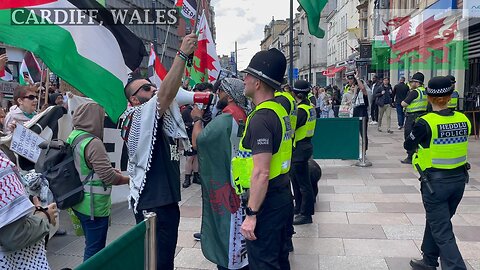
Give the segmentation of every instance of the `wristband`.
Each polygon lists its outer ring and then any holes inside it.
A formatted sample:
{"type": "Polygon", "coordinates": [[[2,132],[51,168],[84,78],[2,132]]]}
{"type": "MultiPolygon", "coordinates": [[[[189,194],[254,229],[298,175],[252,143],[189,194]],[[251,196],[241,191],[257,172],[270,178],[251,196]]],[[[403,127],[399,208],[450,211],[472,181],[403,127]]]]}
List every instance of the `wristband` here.
{"type": "Polygon", "coordinates": [[[47,217],[49,223],[51,224],[51,218],[49,214],[48,213],[48,208],[44,208],[40,206],[36,206],[35,209],[34,214],[35,216],[35,213],[40,212],[44,213],[47,217]]]}
{"type": "Polygon", "coordinates": [[[183,51],[179,50],[178,52],[177,50],[177,56],[178,56],[183,60],[186,62],[188,61],[189,56],[185,53],[183,51]]]}
{"type": "Polygon", "coordinates": [[[201,121],[203,122],[203,118],[199,117],[194,117],[193,120],[194,125],[196,122],[201,121]]]}

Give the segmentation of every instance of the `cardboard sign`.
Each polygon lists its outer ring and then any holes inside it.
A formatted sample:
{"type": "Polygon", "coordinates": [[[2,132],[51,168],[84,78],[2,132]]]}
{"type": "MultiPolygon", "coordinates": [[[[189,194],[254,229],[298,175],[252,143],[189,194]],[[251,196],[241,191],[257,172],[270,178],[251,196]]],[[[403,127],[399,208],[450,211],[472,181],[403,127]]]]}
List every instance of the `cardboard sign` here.
{"type": "Polygon", "coordinates": [[[41,150],[38,145],[46,140],[29,129],[25,128],[22,124],[18,124],[14,130],[10,148],[12,151],[22,156],[35,163],[36,163],[39,157],[41,150]]]}

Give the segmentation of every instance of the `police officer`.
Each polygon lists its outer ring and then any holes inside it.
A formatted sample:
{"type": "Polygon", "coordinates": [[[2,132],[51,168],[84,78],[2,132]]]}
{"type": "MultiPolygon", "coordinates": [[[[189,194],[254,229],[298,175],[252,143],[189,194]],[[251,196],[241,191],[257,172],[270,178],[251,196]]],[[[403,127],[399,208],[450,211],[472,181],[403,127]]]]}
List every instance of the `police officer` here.
{"type": "Polygon", "coordinates": [[[295,132],[297,120],[297,105],[295,100],[291,92],[291,91],[290,87],[286,87],[289,85],[287,85],[283,87],[283,91],[280,89],[275,91],[274,98],[274,100],[284,107],[284,108],[289,116],[289,122],[288,122],[286,127],[290,137],[293,139],[294,134],[295,132]]]}
{"type": "MultiPolygon", "coordinates": [[[[426,112],[428,103],[425,92],[424,83],[424,76],[421,72],[416,72],[410,80],[410,91],[405,99],[401,103],[402,107],[404,107],[406,112],[406,118],[404,126],[404,137],[405,141],[406,141],[414,125],[417,118],[426,112]]],[[[408,157],[401,161],[401,163],[408,164],[412,164],[412,157],[414,153],[414,150],[407,150],[408,157]]]]}
{"type": "Polygon", "coordinates": [[[470,121],[464,114],[447,109],[453,90],[450,79],[441,76],[432,78],[429,82],[427,90],[428,100],[432,105],[433,111],[420,117],[405,142],[403,147],[408,151],[419,150],[413,157],[414,167],[419,171],[422,177],[421,187],[422,199],[426,213],[426,224],[422,246],[423,258],[419,260],[414,259],[409,262],[414,269],[436,269],[438,257],[440,258],[442,270],[467,269],[457,246],[452,228],[451,220],[463,196],[465,185],[468,180],[468,165],[467,161],[468,139],[471,129],[470,121]]]}
{"type": "Polygon", "coordinates": [[[293,216],[293,205],[288,174],[292,152],[292,141],[286,130],[286,124],[289,120],[289,116],[283,106],[273,100],[275,89],[279,89],[286,69],[286,57],[276,49],[271,50],[258,52],[251,60],[245,71],[245,94],[251,98],[256,107],[247,119],[245,130],[239,146],[238,156],[232,160],[232,172],[237,189],[249,188],[246,209],[246,217],[241,227],[241,232],[247,240],[246,241],[250,269],[290,269],[288,248],[286,244],[288,239],[287,232],[288,220],[293,216]]]}
{"type": "Polygon", "coordinates": [[[293,92],[298,105],[298,110],[297,125],[294,138],[295,142],[295,147],[292,156],[292,165],[290,173],[294,193],[295,203],[294,213],[298,215],[293,219],[293,225],[299,225],[312,223],[312,216],[314,213],[314,197],[312,185],[310,180],[308,162],[313,153],[313,148],[311,140],[314,134],[316,119],[315,109],[310,103],[308,96],[311,88],[308,82],[303,80],[299,80],[294,83],[293,92]]]}
{"type": "Polygon", "coordinates": [[[451,75],[447,75],[446,77],[451,81],[453,89],[453,94],[452,92],[451,98],[448,104],[448,108],[452,110],[457,110],[458,106],[459,93],[455,88],[456,79],[455,77],[451,75]]]}

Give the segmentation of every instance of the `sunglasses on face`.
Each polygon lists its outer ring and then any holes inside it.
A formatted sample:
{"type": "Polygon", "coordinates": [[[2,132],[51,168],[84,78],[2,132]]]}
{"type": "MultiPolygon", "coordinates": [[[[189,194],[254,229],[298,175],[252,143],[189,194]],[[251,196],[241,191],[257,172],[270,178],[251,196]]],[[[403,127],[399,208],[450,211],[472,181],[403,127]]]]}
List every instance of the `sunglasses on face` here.
{"type": "Polygon", "coordinates": [[[148,83],[146,84],[145,84],[139,87],[132,95],[133,96],[134,96],[141,90],[146,91],[144,92],[148,92],[153,88],[157,89],[155,84],[148,83]]]}
{"type": "Polygon", "coordinates": [[[34,95],[30,95],[22,97],[23,99],[28,98],[26,99],[33,100],[38,99],[38,96],[34,95]]]}

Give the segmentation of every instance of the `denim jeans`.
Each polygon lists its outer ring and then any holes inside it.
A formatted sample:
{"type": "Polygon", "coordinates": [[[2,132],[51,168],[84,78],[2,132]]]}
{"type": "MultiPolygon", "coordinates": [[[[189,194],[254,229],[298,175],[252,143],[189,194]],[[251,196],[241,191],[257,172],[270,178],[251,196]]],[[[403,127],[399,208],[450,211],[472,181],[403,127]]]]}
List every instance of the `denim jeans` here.
{"type": "Polygon", "coordinates": [[[109,217],[94,217],[94,220],[91,220],[89,215],[85,215],[73,210],[75,214],[79,219],[85,236],[85,240],[84,261],[91,257],[105,247],[109,222],[109,217]]]}
{"type": "Polygon", "coordinates": [[[396,104],[396,108],[398,124],[399,127],[403,127],[404,126],[405,114],[403,109],[405,109],[400,105],[402,104],[396,104]]]}

